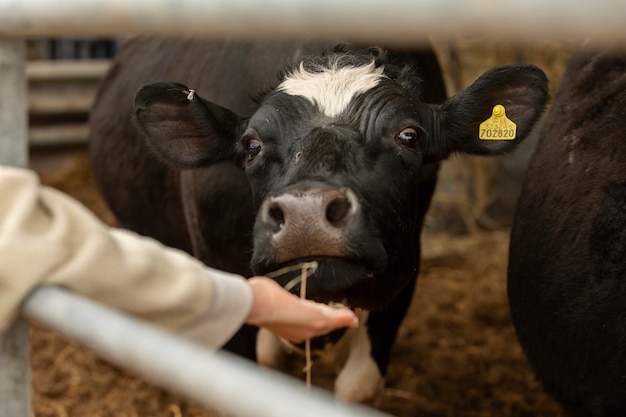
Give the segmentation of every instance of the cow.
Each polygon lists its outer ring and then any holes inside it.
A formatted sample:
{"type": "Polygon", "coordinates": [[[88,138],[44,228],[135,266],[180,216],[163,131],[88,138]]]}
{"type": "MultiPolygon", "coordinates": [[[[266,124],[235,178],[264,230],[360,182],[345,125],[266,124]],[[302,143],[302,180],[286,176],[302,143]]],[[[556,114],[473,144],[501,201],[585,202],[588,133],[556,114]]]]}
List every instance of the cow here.
{"type": "MultiPolygon", "coordinates": [[[[336,397],[351,401],[369,401],[379,392],[389,361],[392,346],[416,285],[420,256],[420,234],[435,186],[440,162],[455,153],[494,155],[508,152],[526,137],[543,110],[547,99],[547,78],[535,65],[514,64],[491,69],[466,89],[448,100],[436,54],[429,46],[408,51],[344,44],[172,39],[136,39],[124,45],[103,82],[91,113],[90,151],[96,182],[121,225],[190,252],[211,266],[245,275],[265,274],[304,262],[316,262],[316,271],[307,279],[306,297],[323,303],[340,303],[363,312],[361,328],[352,336],[347,360],[335,383],[336,397]],[[516,125],[515,140],[480,140],[480,124],[489,120],[498,104],[516,125]]],[[[244,333],[229,348],[251,358],[257,353],[240,347],[250,340],[244,333]]],[[[274,278],[286,286],[299,271],[274,278]]],[[[259,346],[259,359],[276,357],[259,346]]],[[[321,343],[320,349],[341,335],[333,334],[321,343]]]]}
{"type": "Polygon", "coordinates": [[[573,417],[626,416],[626,52],[582,47],[571,56],[547,116],[524,180],[512,228],[509,252],[508,289],[511,313],[521,346],[544,389],[573,417]]]}

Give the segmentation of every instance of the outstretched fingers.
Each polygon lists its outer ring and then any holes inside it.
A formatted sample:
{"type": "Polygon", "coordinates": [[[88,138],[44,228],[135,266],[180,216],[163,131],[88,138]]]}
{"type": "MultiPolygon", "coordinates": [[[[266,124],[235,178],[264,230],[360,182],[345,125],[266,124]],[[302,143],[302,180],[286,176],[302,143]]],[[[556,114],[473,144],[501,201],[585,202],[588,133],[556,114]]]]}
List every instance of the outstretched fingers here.
{"type": "Polygon", "coordinates": [[[348,327],[358,327],[358,319],[352,311],[345,307],[332,307],[309,300],[301,299],[285,290],[273,280],[265,277],[255,277],[248,280],[253,292],[253,304],[245,323],[268,329],[278,336],[298,343],[310,338],[322,335],[339,328],[348,327]]]}

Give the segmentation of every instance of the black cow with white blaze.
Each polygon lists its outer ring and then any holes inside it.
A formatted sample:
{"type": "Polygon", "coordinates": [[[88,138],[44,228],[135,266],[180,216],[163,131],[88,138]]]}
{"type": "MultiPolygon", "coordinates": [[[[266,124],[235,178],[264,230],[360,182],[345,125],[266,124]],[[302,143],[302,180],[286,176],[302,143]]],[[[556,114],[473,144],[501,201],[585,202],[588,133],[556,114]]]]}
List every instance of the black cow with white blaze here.
{"type": "MultiPolygon", "coordinates": [[[[91,153],[97,182],[122,225],[193,253],[209,265],[247,275],[267,273],[302,262],[317,261],[317,270],[307,280],[307,297],[325,303],[337,302],[367,311],[358,330],[350,338],[350,352],[334,389],[339,398],[355,401],[370,400],[382,385],[392,346],[415,289],[420,257],[420,234],[436,181],[439,163],[453,153],[492,155],[508,151],[526,136],[541,113],[547,98],[547,81],[541,69],[520,64],[496,68],[484,74],[473,85],[445,102],[445,90],[434,51],[398,51],[342,45],[335,47],[273,43],[211,42],[172,40],[139,40],[129,43],[117,57],[92,111],[91,153]],[[478,138],[480,124],[491,117],[493,108],[500,103],[517,126],[516,141],[483,141],[478,138]],[[139,89],[132,110],[132,94],[139,89]]],[[[276,359],[263,346],[258,355],[265,363],[276,359]]],[[[276,277],[281,284],[289,283],[298,272],[276,277]]]]}
{"type": "Polygon", "coordinates": [[[539,137],[539,142],[530,162],[519,200],[511,236],[508,287],[512,315],[521,345],[544,388],[572,417],[603,417],[626,416],[626,54],[623,49],[598,51],[582,49],[571,58],[539,137]]]}

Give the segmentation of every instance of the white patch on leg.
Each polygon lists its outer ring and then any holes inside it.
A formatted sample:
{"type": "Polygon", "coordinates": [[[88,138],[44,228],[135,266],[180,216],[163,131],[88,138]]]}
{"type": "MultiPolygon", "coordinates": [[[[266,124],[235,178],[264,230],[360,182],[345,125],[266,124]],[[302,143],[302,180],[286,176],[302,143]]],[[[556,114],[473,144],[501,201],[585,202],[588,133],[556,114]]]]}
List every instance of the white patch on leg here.
{"type": "MultiPolygon", "coordinates": [[[[371,344],[367,332],[367,326],[361,325],[353,336],[350,345],[350,349],[346,363],[335,381],[335,396],[339,399],[344,401],[360,403],[373,400],[382,389],[384,384],[383,378],[376,364],[371,357],[371,344]]],[[[367,314],[361,319],[364,324],[367,318],[367,314]]]]}
{"type": "MultiPolygon", "coordinates": [[[[355,403],[373,402],[384,387],[384,380],[371,356],[371,345],[365,324],[368,316],[368,312],[356,310],[361,325],[355,329],[348,329],[342,338],[334,345],[327,345],[323,351],[316,351],[315,355],[318,359],[336,370],[341,367],[335,382],[334,393],[337,398],[344,401],[355,403]]],[[[304,356],[304,352],[285,340],[278,337],[266,329],[260,329],[257,338],[257,362],[262,365],[285,372],[290,373],[287,357],[291,353],[295,353],[299,356],[304,356]]],[[[312,370],[315,374],[315,365],[312,370]]]]}
{"type": "Polygon", "coordinates": [[[334,117],[345,111],[351,100],[358,95],[374,88],[384,76],[382,66],[376,67],[374,62],[367,65],[356,67],[337,67],[327,68],[319,72],[307,72],[301,63],[299,69],[288,75],[283,82],[279,85],[278,90],[294,96],[302,96],[318,107],[325,114],[330,117],[334,117]]]}
{"type": "Polygon", "coordinates": [[[256,346],[257,350],[257,362],[264,366],[275,369],[281,369],[282,360],[285,355],[285,348],[279,337],[262,327],[257,334],[257,342],[256,346]]]}

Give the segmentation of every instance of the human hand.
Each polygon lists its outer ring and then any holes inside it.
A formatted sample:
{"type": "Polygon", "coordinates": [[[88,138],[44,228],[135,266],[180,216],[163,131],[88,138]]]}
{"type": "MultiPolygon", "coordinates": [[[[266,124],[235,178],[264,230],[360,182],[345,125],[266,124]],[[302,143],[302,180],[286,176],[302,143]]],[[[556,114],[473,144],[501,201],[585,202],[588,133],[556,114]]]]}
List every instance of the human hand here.
{"type": "Polygon", "coordinates": [[[350,309],[343,307],[337,308],[307,300],[301,299],[284,289],[272,279],[265,277],[252,277],[248,281],[253,293],[253,304],[246,320],[247,324],[265,328],[278,336],[296,343],[318,336],[326,334],[333,330],[343,327],[358,327],[358,320],[356,316],[350,309]]]}

